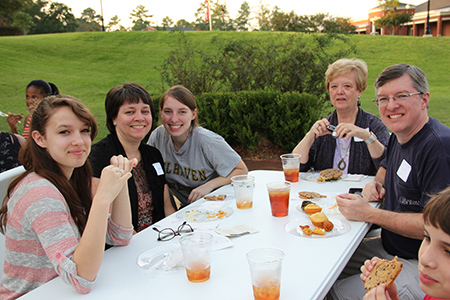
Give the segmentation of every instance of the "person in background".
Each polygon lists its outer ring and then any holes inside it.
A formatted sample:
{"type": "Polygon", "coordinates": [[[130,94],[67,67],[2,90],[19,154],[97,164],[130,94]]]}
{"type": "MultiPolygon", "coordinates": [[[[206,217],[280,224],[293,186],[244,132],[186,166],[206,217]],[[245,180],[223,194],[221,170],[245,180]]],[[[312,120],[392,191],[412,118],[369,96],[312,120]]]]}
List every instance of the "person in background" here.
{"type": "MultiPolygon", "coordinates": [[[[422,299],[429,300],[450,299],[450,222],[449,218],[450,214],[450,188],[447,188],[438,194],[433,196],[423,210],[424,227],[423,239],[418,254],[418,276],[421,288],[427,295],[422,299]]],[[[387,290],[385,284],[382,284],[365,295],[363,300],[400,300],[395,283],[387,290]]],[[[379,258],[375,257],[373,259],[367,260],[361,268],[362,273],[360,276],[364,283],[379,258]]]]}
{"type": "Polygon", "coordinates": [[[111,164],[103,170],[96,195],[92,198],[91,189],[92,168],[87,160],[91,144],[97,133],[97,126],[93,115],[80,100],[66,95],[59,95],[44,98],[33,113],[30,139],[24,144],[20,154],[20,160],[26,171],[11,182],[0,210],[0,231],[5,234],[4,274],[1,280],[0,299],[15,299],[58,276],[80,293],[88,293],[92,288],[103,258],[105,242],[112,245],[128,245],[132,236],[131,212],[127,189],[127,181],[131,176],[131,170],[136,161],[117,156],[111,158],[111,164]]]}
{"type": "Polygon", "coordinates": [[[155,129],[147,142],[160,150],[164,159],[166,176],[171,191],[181,203],[182,207],[197,200],[224,185],[231,183],[231,176],[248,174],[248,169],[241,158],[228,144],[222,137],[198,125],[197,103],[194,95],[184,86],[178,85],[172,87],[165,92],[160,101],[160,113],[162,125],[155,129]]]}
{"type": "Polygon", "coordinates": [[[142,141],[150,131],[152,127],[154,112],[152,100],[147,90],[138,84],[129,82],[112,88],[106,96],[105,104],[107,127],[110,132],[108,136],[92,146],[90,158],[93,168],[93,182],[94,194],[103,169],[109,165],[110,158],[115,155],[122,155],[130,159],[135,159],[139,162],[132,172],[133,176],[129,179],[128,190],[130,197],[134,228],[137,233],[176,211],[171,202],[163,167],[164,162],[159,150],[144,143],[142,141]]]}
{"type": "Polygon", "coordinates": [[[16,167],[20,165],[18,157],[19,157],[19,151],[22,144],[26,141],[23,137],[19,135],[6,132],[0,132],[0,173],[16,167]]]}
{"type": "Polygon", "coordinates": [[[301,154],[300,171],[305,172],[311,170],[319,171],[324,169],[333,168],[341,170],[345,174],[356,174],[375,175],[384,157],[385,149],[389,139],[389,131],[379,118],[361,109],[359,105],[361,95],[367,86],[368,69],[366,63],[360,59],[343,59],[338,60],[329,66],[326,72],[326,87],[335,110],[331,115],[314,123],[310,130],[294,149],[293,153],[301,154]],[[332,137],[332,132],[326,128],[330,125],[335,126],[336,133],[332,137]]]}
{"type": "MultiPolygon", "coordinates": [[[[59,94],[59,90],[53,83],[47,82],[43,80],[33,80],[27,85],[26,90],[26,105],[28,109],[29,113],[25,118],[24,125],[24,129],[22,135],[25,139],[28,139],[29,135],[32,115],[34,110],[40,102],[44,98],[51,95],[55,95],[59,94]]],[[[11,132],[18,135],[17,124],[23,117],[21,114],[15,114],[8,112],[7,121],[11,129],[11,132]]]]}
{"type": "Polygon", "coordinates": [[[381,238],[365,239],[357,249],[331,290],[333,299],[361,299],[366,294],[359,277],[360,267],[368,257],[388,257],[398,256],[403,265],[403,270],[397,278],[399,293],[411,295],[411,299],[424,298],[417,279],[418,252],[423,234],[423,209],[430,199],[430,195],[437,193],[450,185],[450,129],[435,119],[428,116],[428,108],[430,97],[428,81],[424,72],[418,67],[407,64],[397,64],[384,69],[375,81],[376,98],[374,102],[378,107],[382,121],[392,132],[387,149],[386,156],[374,180],[366,185],[361,196],[352,194],[337,195],[336,200],[340,211],[347,219],[375,224],[381,227],[381,238]],[[383,200],[382,208],[373,207],[369,202],[383,200]]]}

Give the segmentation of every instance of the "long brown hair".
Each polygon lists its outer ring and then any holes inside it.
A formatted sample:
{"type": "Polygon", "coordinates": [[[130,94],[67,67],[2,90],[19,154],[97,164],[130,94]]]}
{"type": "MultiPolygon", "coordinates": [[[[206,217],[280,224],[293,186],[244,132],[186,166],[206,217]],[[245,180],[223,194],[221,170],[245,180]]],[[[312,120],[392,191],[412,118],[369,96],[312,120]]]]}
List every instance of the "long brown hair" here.
{"type": "MultiPolygon", "coordinates": [[[[3,201],[0,211],[0,230],[3,234],[6,230],[7,216],[7,204],[13,190],[27,175],[33,172],[46,179],[52,183],[60,191],[68,205],[72,216],[81,234],[83,233],[92,202],[91,187],[92,169],[87,159],[83,166],[75,168],[70,179],[67,179],[62,172],[59,165],[50,155],[46,149],[42,148],[35,142],[32,137],[25,142],[20,151],[19,156],[19,161],[24,167],[26,171],[12,181],[8,188],[7,195],[3,201]]],[[[79,100],[71,96],[65,95],[57,95],[44,98],[33,113],[30,132],[36,131],[45,137],[47,123],[52,114],[58,109],[62,107],[69,107],[79,119],[86,122],[90,128],[90,136],[93,141],[97,133],[97,125],[92,114],[86,106],[79,100]]]]}

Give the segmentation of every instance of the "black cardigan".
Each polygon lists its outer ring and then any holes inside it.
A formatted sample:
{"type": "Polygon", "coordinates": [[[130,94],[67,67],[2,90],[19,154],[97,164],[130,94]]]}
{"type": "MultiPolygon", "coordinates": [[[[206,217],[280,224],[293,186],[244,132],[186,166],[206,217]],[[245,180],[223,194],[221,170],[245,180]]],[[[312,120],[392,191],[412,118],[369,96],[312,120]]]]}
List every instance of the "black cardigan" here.
{"type": "MultiPolygon", "coordinates": [[[[146,144],[141,143],[139,147],[149,187],[152,194],[152,201],[153,211],[152,215],[153,219],[153,223],[157,222],[165,217],[164,204],[164,187],[166,183],[165,174],[157,175],[157,174],[153,164],[159,162],[163,170],[164,168],[164,162],[160,152],[155,148],[146,144]]],[[[113,133],[108,135],[108,136],[92,146],[91,153],[89,157],[92,165],[94,177],[99,178],[104,167],[110,165],[110,158],[114,155],[121,155],[126,157],[125,150],[118,139],[116,134],[113,133]]],[[[136,185],[133,176],[128,181],[128,188],[132,212],[132,222],[135,229],[137,229],[138,217],[138,197],[136,185]]]]}

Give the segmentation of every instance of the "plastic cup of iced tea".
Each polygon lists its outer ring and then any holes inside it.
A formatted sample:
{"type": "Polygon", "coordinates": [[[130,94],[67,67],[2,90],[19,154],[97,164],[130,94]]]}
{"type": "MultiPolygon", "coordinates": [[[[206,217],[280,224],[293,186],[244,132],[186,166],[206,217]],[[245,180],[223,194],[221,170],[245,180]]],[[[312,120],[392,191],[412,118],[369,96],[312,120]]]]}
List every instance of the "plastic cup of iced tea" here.
{"type": "Polygon", "coordinates": [[[198,283],[206,281],[210,278],[211,260],[211,246],[213,237],[210,233],[202,232],[191,232],[193,233],[186,234],[180,237],[180,242],[182,249],[186,271],[187,277],[189,281],[198,283]]]}
{"type": "Polygon", "coordinates": [[[283,251],[277,248],[265,247],[251,249],[246,255],[249,264],[254,296],[254,300],[278,300],[280,296],[281,268],[282,266],[282,261],[285,255],[283,251]]]}
{"type": "Polygon", "coordinates": [[[231,179],[234,190],[236,201],[236,205],[238,209],[248,209],[252,207],[253,201],[253,194],[255,177],[248,175],[239,175],[237,176],[233,176],[231,179]]]}
{"type": "Polygon", "coordinates": [[[285,180],[291,182],[298,182],[299,174],[300,161],[301,155],[292,153],[290,154],[284,154],[280,156],[281,160],[282,160],[282,164],[285,177],[285,180]]]}
{"type": "Polygon", "coordinates": [[[266,185],[268,190],[271,207],[272,215],[275,217],[283,217],[288,215],[289,204],[290,192],[291,183],[286,181],[277,181],[275,182],[271,182],[266,185]]]}

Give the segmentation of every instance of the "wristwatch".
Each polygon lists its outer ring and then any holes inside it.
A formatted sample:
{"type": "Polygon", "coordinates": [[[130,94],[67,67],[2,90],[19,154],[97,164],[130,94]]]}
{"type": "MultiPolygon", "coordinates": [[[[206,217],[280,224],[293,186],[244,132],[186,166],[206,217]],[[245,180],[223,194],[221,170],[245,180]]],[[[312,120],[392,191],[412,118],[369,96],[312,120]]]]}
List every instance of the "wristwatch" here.
{"type": "Polygon", "coordinates": [[[366,140],[365,141],[366,144],[368,145],[372,143],[376,140],[377,140],[377,138],[375,134],[371,131],[370,133],[370,137],[366,140]]]}

